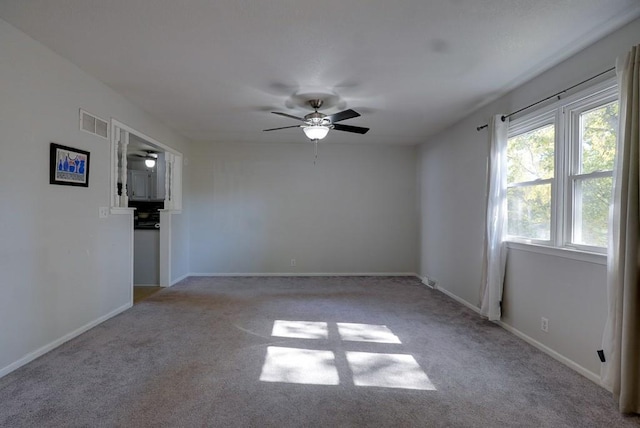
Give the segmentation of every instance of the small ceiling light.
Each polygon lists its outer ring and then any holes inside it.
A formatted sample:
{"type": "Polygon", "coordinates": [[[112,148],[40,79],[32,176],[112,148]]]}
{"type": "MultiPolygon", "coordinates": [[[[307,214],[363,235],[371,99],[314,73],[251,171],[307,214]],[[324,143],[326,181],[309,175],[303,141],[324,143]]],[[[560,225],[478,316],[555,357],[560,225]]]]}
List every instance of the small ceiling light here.
{"type": "Polygon", "coordinates": [[[147,158],[149,159],[145,159],[145,166],[149,168],[153,168],[155,166],[156,162],[156,160],[155,159],[151,159],[147,158]]]}
{"type": "Polygon", "coordinates": [[[328,133],[330,128],[328,126],[316,125],[312,125],[308,126],[304,126],[303,129],[304,132],[307,137],[312,140],[320,140],[326,137],[328,133]]]}

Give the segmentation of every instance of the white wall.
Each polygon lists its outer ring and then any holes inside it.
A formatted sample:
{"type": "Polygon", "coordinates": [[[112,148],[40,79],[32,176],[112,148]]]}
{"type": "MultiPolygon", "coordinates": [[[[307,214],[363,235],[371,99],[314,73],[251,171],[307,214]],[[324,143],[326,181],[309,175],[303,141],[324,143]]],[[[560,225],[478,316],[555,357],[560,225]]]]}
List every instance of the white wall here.
{"type": "Polygon", "coordinates": [[[520,332],[554,350],[595,375],[596,379],[599,374],[600,364],[595,351],[601,348],[601,339],[607,314],[606,279],[606,265],[581,261],[516,249],[510,249],[505,290],[503,297],[504,322],[520,332]],[[545,333],[540,329],[541,317],[549,318],[549,332],[545,333]]]}
{"type": "Polygon", "coordinates": [[[417,263],[416,149],[412,147],[318,144],[319,158],[315,166],[313,145],[302,138],[300,144],[220,144],[198,143],[193,145],[190,167],[191,215],[190,221],[191,273],[360,273],[416,272],[417,263]],[[292,258],[296,258],[296,267],[289,266],[292,258]]]}
{"type": "MultiPolygon", "coordinates": [[[[568,87],[613,66],[617,56],[626,53],[631,46],[640,42],[640,20],[636,20],[562,63],[466,118],[423,144],[420,149],[420,191],[421,211],[420,274],[435,277],[442,288],[474,306],[478,305],[481,270],[488,141],[486,130],[477,133],[476,126],[486,123],[491,115],[508,113],[568,87]]],[[[600,348],[606,314],[605,265],[549,256],[520,250],[510,250],[503,306],[504,323],[573,362],[593,379],[598,377],[600,365],[595,351],[600,348]],[[549,333],[542,333],[540,329],[541,316],[549,318],[549,333]]]]}
{"type": "MultiPolygon", "coordinates": [[[[78,109],[82,108],[107,120],[112,117],[182,152],[188,152],[188,143],[104,85],[4,21],[0,20],[0,188],[0,294],[0,375],[4,374],[66,338],[71,334],[125,307],[130,302],[132,217],[128,215],[111,215],[105,219],[98,219],[98,208],[109,204],[110,142],[78,130],[78,109]],[[91,155],[89,188],[49,185],[49,145],[51,141],[89,151],[91,155]]],[[[188,264],[183,260],[173,269],[176,276],[188,273],[188,264]]],[[[186,247],[187,235],[173,237],[176,249],[186,247]]],[[[174,216],[180,228],[187,217],[183,214],[174,216]]]]}
{"type": "MultiPolygon", "coordinates": [[[[172,285],[188,276],[190,272],[189,217],[189,210],[187,202],[189,197],[188,182],[183,181],[183,207],[182,212],[176,212],[171,215],[171,274],[170,283],[172,285]]],[[[182,177],[187,181],[189,177],[182,177]]]]}

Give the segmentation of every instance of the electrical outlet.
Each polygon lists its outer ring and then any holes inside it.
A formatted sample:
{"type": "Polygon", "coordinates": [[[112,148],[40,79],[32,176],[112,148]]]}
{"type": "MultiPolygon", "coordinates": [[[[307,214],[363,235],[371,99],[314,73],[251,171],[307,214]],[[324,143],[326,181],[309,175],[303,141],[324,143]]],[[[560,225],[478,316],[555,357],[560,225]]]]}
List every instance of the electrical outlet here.
{"type": "Polygon", "coordinates": [[[99,218],[107,218],[109,214],[109,208],[107,207],[99,207],[99,218]]]}
{"type": "Polygon", "coordinates": [[[548,332],[549,322],[549,321],[547,318],[543,317],[541,319],[541,330],[544,332],[548,332]]]}
{"type": "Polygon", "coordinates": [[[296,261],[295,259],[291,259],[290,267],[291,265],[291,267],[295,267],[296,265],[296,261]]]}

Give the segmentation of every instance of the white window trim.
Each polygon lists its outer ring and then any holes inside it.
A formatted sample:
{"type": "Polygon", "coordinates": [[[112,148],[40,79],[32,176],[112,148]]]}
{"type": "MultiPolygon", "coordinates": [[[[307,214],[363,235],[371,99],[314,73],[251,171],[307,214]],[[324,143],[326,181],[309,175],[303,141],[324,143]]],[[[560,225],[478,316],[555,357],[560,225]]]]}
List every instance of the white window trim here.
{"type": "MultiPolygon", "coordinates": [[[[572,204],[565,203],[573,197],[569,182],[577,177],[581,179],[602,176],[611,176],[611,171],[569,175],[567,172],[576,171],[575,166],[570,164],[572,151],[576,150],[575,143],[571,138],[571,132],[575,132],[574,126],[566,126],[567,122],[573,125],[572,120],[564,118],[566,114],[576,114],[593,109],[593,103],[606,103],[618,99],[616,78],[611,78],[579,92],[511,121],[509,128],[508,138],[550,124],[555,124],[555,165],[552,183],[551,222],[550,241],[538,240],[506,235],[504,239],[508,248],[599,264],[606,265],[606,248],[575,244],[571,243],[572,204]],[[569,142],[561,146],[561,138],[569,142]]],[[[548,180],[539,180],[540,184],[548,180]]]]}
{"type": "Polygon", "coordinates": [[[557,247],[532,243],[511,241],[507,241],[506,246],[510,249],[533,253],[542,254],[550,256],[586,262],[594,264],[607,265],[607,258],[606,254],[592,252],[566,247],[557,247]]]}

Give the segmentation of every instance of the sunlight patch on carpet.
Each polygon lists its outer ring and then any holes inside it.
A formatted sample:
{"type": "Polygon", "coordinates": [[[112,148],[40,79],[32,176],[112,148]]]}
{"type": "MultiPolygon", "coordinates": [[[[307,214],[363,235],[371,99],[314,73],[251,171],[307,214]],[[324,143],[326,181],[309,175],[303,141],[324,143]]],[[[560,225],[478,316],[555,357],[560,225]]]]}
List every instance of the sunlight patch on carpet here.
{"type": "Polygon", "coordinates": [[[335,363],[335,357],[333,352],[327,351],[303,349],[279,347],[271,346],[267,348],[267,353],[260,377],[260,380],[266,382],[278,382],[300,384],[329,385],[339,385],[339,378],[335,363]]]}
{"type": "Polygon", "coordinates": [[[290,338],[315,339],[327,339],[328,335],[328,328],[326,322],[298,321],[275,320],[273,325],[272,336],[290,338]]]}
{"type": "Polygon", "coordinates": [[[388,328],[384,325],[361,324],[353,323],[337,323],[337,325],[341,340],[348,341],[369,342],[382,343],[401,344],[400,339],[388,328]]]}
{"type": "MultiPolygon", "coordinates": [[[[342,349],[324,350],[303,349],[291,347],[268,346],[260,377],[260,381],[299,384],[330,385],[340,385],[340,376],[348,376],[347,385],[352,381],[354,386],[397,388],[419,390],[437,390],[411,354],[399,354],[346,351],[342,349]],[[339,352],[343,362],[346,358],[350,373],[339,373],[336,364],[336,356],[335,352],[339,352]]],[[[358,346],[347,342],[367,342],[385,344],[400,345],[399,352],[402,347],[402,341],[385,325],[333,322],[341,341],[346,346],[358,346]]],[[[327,340],[329,335],[329,322],[274,320],[272,336],[290,339],[306,339],[327,340]]],[[[291,345],[297,341],[291,340],[291,345]]]]}
{"type": "Polygon", "coordinates": [[[406,354],[390,354],[359,352],[351,352],[347,351],[346,356],[349,366],[353,374],[353,381],[356,386],[367,386],[424,390],[437,390],[431,382],[428,377],[421,368],[413,356],[406,354]]]}

